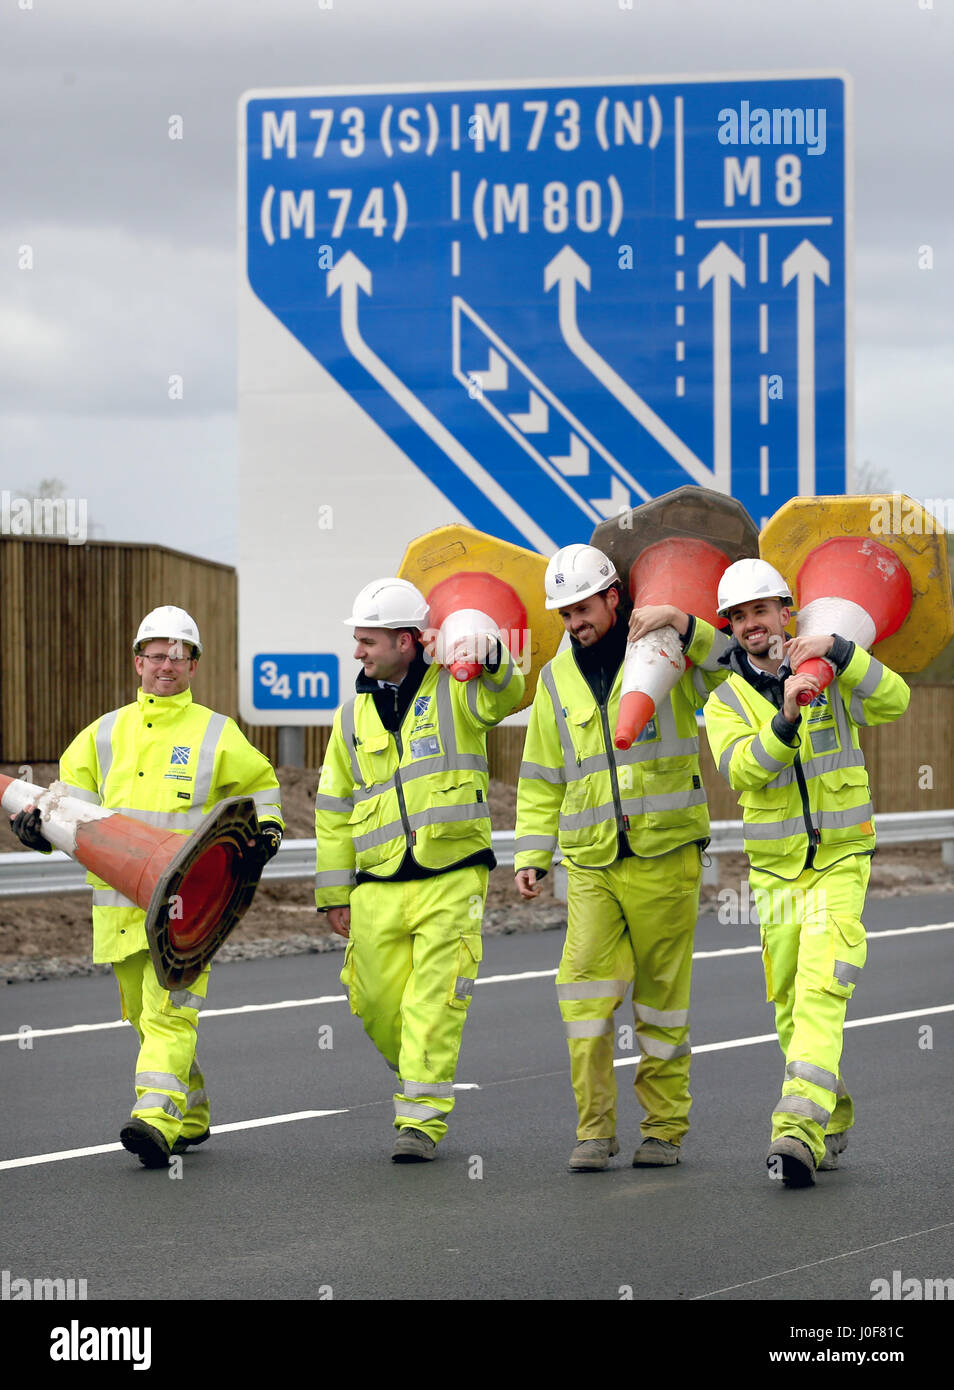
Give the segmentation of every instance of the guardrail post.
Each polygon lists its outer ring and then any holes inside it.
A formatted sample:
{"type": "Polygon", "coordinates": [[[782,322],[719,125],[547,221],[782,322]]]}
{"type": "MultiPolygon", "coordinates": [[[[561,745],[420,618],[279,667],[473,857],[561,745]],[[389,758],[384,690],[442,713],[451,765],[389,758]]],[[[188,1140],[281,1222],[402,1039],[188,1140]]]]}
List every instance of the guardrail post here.
{"type": "Polygon", "coordinates": [[[720,881],[720,854],[713,854],[704,850],[702,864],[702,884],[709,886],[718,886],[720,881]],[[708,857],[709,863],[705,863],[708,857]]]}

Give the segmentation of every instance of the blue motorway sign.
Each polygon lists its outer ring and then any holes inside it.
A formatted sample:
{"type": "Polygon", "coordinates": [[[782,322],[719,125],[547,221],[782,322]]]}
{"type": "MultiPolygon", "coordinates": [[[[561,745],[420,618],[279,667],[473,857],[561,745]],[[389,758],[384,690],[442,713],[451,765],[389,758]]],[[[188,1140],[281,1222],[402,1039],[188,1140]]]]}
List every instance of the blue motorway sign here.
{"type": "Polygon", "coordinates": [[[688,482],[731,492],[759,522],[795,494],[844,492],[849,448],[846,337],[851,209],[846,206],[847,80],[843,76],[757,76],[622,82],[575,82],[251,93],[244,98],[247,273],[254,293],[475,527],[544,552],[588,536],[599,521],[688,482]]]}
{"type": "Polygon", "coordinates": [[[252,703],[255,710],[335,710],[339,701],[339,663],[336,654],[266,653],[253,656],[252,703]]]}

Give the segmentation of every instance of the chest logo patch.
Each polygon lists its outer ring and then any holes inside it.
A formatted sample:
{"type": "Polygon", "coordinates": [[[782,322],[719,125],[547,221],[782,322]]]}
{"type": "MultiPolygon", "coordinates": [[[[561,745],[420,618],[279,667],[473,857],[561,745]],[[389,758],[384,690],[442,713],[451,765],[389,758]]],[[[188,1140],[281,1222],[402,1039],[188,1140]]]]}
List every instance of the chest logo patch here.
{"type": "Polygon", "coordinates": [[[431,696],[416,696],[414,703],[414,714],[417,719],[422,718],[426,713],[430,704],[431,696]]]}
{"type": "Polygon", "coordinates": [[[187,765],[191,754],[191,746],[173,746],[170,761],[171,764],[187,765]]]}

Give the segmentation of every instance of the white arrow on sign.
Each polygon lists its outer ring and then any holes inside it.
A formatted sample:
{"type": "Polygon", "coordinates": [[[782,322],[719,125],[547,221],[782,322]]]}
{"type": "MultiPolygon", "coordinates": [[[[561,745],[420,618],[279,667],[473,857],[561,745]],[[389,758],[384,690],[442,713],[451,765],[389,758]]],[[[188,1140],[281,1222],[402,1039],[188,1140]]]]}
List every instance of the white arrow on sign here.
{"type": "Polygon", "coordinates": [[[716,489],[729,493],[731,487],[731,279],[744,288],[745,282],[745,264],[724,241],[720,241],[698,265],[698,284],[701,289],[711,278],[713,285],[713,456],[716,489]]]}
{"type": "Polygon", "coordinates": [[[508,386],[508,365],[506,360],[491,347],[489,355],[488,367],[485,372],[473,372],[469,374],[482,391],[506,390],[508,386]]]}
{"type": "MultiPolygon", "coordinates": [[[[547,433],[549,429],[549,407],[535,391],[531,390],[529,394],[529,407],[527,413],[512,413],[509,417],[515,426],[525,434],[538,433],[547,433]]],[[[497,356],[496,351],[491,349],[492,356],[497,356]]]]}
{"type": "Polygon", "coordinates": [[[629,492],[614,475],[611,480],[611,496],[607,499],[589,499],[600,512],[605,520],[629,510],[631,505],[629,492]]]}
{"type": "MultiPolygon", "coordinates": [[[[478,331],[506,357],[512,374],[520,374],[531,388],[547,403],[552,418],[558,414],[565,423],[570,436],[577,435],[588,450],[586,474],[593,455],[601,457],[629,490],[647,502],[652,495],[639,483],[474,309],[460,295],[452,298],[453,327],[452,342],[452,369],[454,377],[468,390],[470,384],[462,369],[462,334],[464,323],[478,331]]],[[[598,523],[602,517],[594,505],[568,482],[557,460],[553,460],[536,448],[530,437],[517,430],[509,417],[498,409],[489,395],[482,392],[475,399],[495,419],[544,472],[589,519],[598,523]]],[[[570,465],[582,469],[582,456],[578,448],[575,459],[571,443],[570,465]]]]}
{"type": "Polygon", "coordinates": [[[549,291],[554,284],[558,284],[558,309],[560,329],[567,347],[671,457],[700,485],[718,487],[714,474],[631,387],[615,371],[582,336],[577,323],[576,287],[579,283],[588,291],[590,287],[590,266],[567,244],[557,254],[544,269],[544,291],[549,291]]]}
{"type": "Polygon", "coordinates": [[[560,471],[565,476],[583,476],[588,474],[590,469],[589,456],[589,449],[577,435],[571,433],[570,440],[570,453],[566,456],[550,456],[550,460],[560,471]]]}
{"type": "Polygon", "coordinates": [[[804,239],[782,263],[782,284],[786,287],[797,276],[797,351],[798,397],[797,423],[798,439],[798,495],[815,496],[815,277],[829,285],[830,263],[809,240],[804,239]]]}
{"type": "Polygon", "coordinates": [[[346,345],[352,356],[527,540],[536,550],[550,555],[557,548],[554,542],[457,440],[365,342],[358,327],[358,289],[371,296],[372,276],[370,270],[350,251],[344,254],[327,274],[326,291],[328,296],[340,291],[341,332],[346,345]]]}

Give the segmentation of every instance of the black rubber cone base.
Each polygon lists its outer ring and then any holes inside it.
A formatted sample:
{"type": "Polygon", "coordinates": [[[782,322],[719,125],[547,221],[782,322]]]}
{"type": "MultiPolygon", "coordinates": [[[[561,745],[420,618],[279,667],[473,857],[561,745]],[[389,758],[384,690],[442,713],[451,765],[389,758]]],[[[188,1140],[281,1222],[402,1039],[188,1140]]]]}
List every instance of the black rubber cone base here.
{"type": "Polygon", "coordinates": [[[264,866],[263,857],[250,846],[259,829],[253,799],[247,797],[225,800],[209,813],[184,843],[155,886],[144,923],[158,982],[167,990],[183,989],[193,983],[250,906],[264,866]]]}

